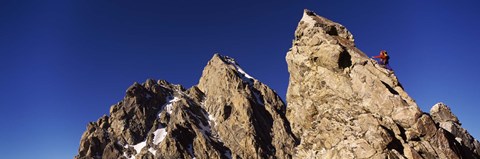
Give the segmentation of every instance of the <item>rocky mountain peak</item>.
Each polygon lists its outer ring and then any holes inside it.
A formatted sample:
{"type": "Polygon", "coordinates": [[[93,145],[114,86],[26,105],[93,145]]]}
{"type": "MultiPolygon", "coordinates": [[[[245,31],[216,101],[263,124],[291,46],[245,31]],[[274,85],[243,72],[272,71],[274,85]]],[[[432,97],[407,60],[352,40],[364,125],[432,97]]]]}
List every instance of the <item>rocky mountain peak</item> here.
{"type": "Polygon", "coordinates": [[[355,47],[353,36],[345,27],[318,15],[306,9],[295,32],[295,38],[286,56],[290,78],[286,100],[288,107],[273,90],[244,71],[232,57],[215,54],[205,67],[198,84],[188,89],[166,81],[149,79],[142,83],[135,83],[127,89],[125,97],[110,108],[110,114],[102,116],[95,122],[90,122],[81,138],[77,159],[119,158],[123,159],[184,158],[393,158],[480,158],[480,143],[461,127],[460,122],[447,105],[441,103],[437,104],[430,110],[430,114],[421,111],[415,102],[404,90],[394,72],[384,68],[355,47]]]}
{"type": "MultiPolygon", "coordinates": [[[[316,13],[307,9],[304,9],[303,18],[299,21],[302,25],[303,29],[318,27],[323,28],[319,30],[316,31],[322,31],[322,33],[327,34],[333,36],[338,36],[348,41],[353,43],[354,41],[353,35],[343,26],[342,25],[325,18],[317,15],[316,13]]],[[[296,34],[296,37],[302,37],[302,35],[296,34]]]]}
{"type": "Polygon", "coordinates": [[[289,128],[289,124],[285,116],[286,106],[277,94],[265,85],[247,74],[233,58],[215,54],[205,68],[198,85],[188,89],[184,88],[180,85],[172,84],[164,80],[155,81],[150,79],[143,83],[135,83],[127,89],[124,99],[111,107],[109,116],[104,116],[97,121],[88,124],[87,131],[83,134],[77,158],[217,158],[290,158],[295,144],[295,140],[289,128]]]}
{"type": "Polygon", "coordinates": [[[440,122],[452,122],[461,125],[459,122],[458,118],[451,112],[450,108],[443,103],[438,103],[432,107],[430,111],[430,113],[432,117],[437,123],[440,122]]]}
{"type": "Polygon", "coordinates": [[[229,136],[229,134],[235,134],[239,139],[226,145],[232,148],[236,153],[241,153],[243,157],[262,157],[275,156],[283,158],[289,156],[294,145],[294,140],[293,135],[290,131],[288,121],[286,121],[285,112],[286,107],[278,95],[264,84],[247,74],[238,64],[234,59],[226,56],[215,54],[204,69],[198,85],[199,90],[205,93],[205,108],[219,124],[214,127],[219,131],[219,136],[229,136]],[[251,124],[239,124],[237,123],[253,123],[251,124]]]}
{"type": "Polygon", "coordinates": [[[252,86],[256,82],[260,82],[246,73],[233,58],[227,56],[223,56],[217,53],[212,58],[204,69],[202,76],[200,79],[198,86],[201,90],[207,91],[209,85],[213,84],[212,81],[217,82],[223,82],[221,83],[216,83],[220,86],[229,86],[233,84],[237,87],[252,86]],[[225,79],[218,80],[219,77],[224,77],[225,79]]]}
{"type": "Polygon", "coordinates": [[[287,117],[292,126],[292,130],[301,142],[296,148],[294,158],[478,158],[478,151],[474,145],[479,142],[468,137],[467,132],[460,128],[456,118],[441,104],[433,108],[432,116],[421,111],[414,100],[410,98],[403,88],[395,74],[368,57],[361,51],[355,47],[353,37],[347,29],[339,24],[317,15],[310,11],[306,10],[295,32],[295,40],[286,57],[290,78],[287,96],[287,117]],[[440,126],[435,124],[443,122],[440,126]],[[455,136],[460,139],[455,140],[455,136]],[[460,132],[457,134],[451,132],[460,132]]]}

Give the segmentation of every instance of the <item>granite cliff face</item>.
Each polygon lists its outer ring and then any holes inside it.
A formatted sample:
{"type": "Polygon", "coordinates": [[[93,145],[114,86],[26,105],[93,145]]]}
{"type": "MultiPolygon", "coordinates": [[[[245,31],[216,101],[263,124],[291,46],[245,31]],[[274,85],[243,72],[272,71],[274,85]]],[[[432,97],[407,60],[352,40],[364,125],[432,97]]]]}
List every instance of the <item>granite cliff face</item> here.
{"type": "Polygon", "coordinates": [[[405,92],[394,73],[382,67],[355,47],[353,36],[344,26],[319,16],[310,11],[306,10],[295,32],[295,40],[286,57],[290,74],[290,79],[287,96],[287,117],[292,126],[292,131],[300,139],[300,143],[295,149],[294,158],[479,158],[479,152],[478,141],[473,139],[460,125],[457,119],[444,104],[438,104],[433,107],[430,115],[421,111],[413,99],[405,92]]]}
{"type": "Polygon", "coordinates": [[[74,157],[80,159],[102,158],[106,159],[115,158],[131,159],[136,158],[152,159],[157,158],[326,158],[480,158],[480,143],[469,134],[446,105],[442,103],[437,104],[430,110],[430,114],[421,111],[416,104],[403,89],[394,73],[382,67],[355,47],[353,35],[343,26],[306,10],[296,30],[293,45],[286,57],[290,79],[287,96],[287,106],[272,89],[245,73],[236,61],[229,57],[215,54],[204,69],[198,84],[189,89],[161,80],[155,81],[150,79],[141,84],[135,83],[127,89],[124,99],[110,108],[110,113],[87,125],[87,129],[81,137],[78,155],[74,157]]]}
{"type": "Polygon", "coordinates": [[[141,84],[136,83],[129,87],[124,99],[110,108],[110,116],[103,116],[96,122],[89,123],[80,143],[79,153],[75,158],[231,158],[291,158],[295,142],[285,115],[286,106],[277,94],[265,85],[247,74],[240,67],[232,58],[215,54],[205,68],[198,85],[186,90],[182,86],[172,84],[162,80],[157,81],[149,80],[141,84]]]}

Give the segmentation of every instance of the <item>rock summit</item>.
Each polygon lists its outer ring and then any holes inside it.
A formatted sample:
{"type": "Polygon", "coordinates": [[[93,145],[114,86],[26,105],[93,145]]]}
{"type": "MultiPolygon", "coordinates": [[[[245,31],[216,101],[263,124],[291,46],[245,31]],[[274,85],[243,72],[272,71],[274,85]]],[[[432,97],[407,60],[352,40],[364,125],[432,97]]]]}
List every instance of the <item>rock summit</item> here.
{"type": "Polygon", "coordinates": [[[106,159],[121,158],[125,159],[190,158],[208,159],[213,158],[257,159],[264,158],[375,158],[410,159],[435,158],[480,158],[480,143],[461,127],[461,123],[445,104],[441,103],[434,105],[429,113],[422,112],[414,101],[405,91],[394,73],[384,68],[355,47],[353,35],[343,26],[318,15],[311,11],[305,10],[296,30],[293,44],[286,56],[290,75],[286,105],[276,92],[244,71],[233,58],[215,54],[205,67],[198,84],[188,89],[166,81],[149,79],[142,83],[135,83],[127,89],[125,98],[110,108],[110,114],[100,117],[97,121],[89,123],[81,138],[77,159],[106,159]]]}

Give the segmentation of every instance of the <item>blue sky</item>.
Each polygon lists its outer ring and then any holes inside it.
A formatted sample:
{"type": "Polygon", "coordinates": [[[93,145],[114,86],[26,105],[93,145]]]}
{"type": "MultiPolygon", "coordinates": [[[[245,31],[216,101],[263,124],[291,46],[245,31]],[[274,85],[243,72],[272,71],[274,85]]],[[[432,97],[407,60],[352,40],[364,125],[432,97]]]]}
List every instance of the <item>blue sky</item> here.
{"type": "Polygon", "coordinates": [[[284,98],[288,83],[287,65],[284,58],[291,45],[295,29],[304,9],[308,8],[319,14],[344,25],[353,33],[358,47],[370,56],[376,55],[382,49],[389,51],[392,66],[406,90],[417,102],[423,111],[428,111],[437,102],[445,102],[459,118],[465,128],[476,137],[480,137],[479,116],[480,109],[477,101],[480,97],[480,68],[477,64],[479,52],[480,1],[466,0],[449,1],[445,0],[416,1],[410,0],[393,2],[378,0],[365,2],[340,0],[270,1],[258,1],[248,0],[235,2],[215,0],[197,1],[150,1],[136,2],[124,0],[28,1],[1,0],[0,5],[0,73],[0,106],[2,131],[0,131],[0,154],[6,158],[41,158],[58,159],[71,158],[76,154],[80,138],[88,122],[95,121],[103,114],[108,114],[109,107],[122,99],[127,88],[134,82],[143,82],[148,78],[163,79],[189,87],[196,84],[208,60],[217,52],[235,58],[246,72],[273,88],[284,98]]]}

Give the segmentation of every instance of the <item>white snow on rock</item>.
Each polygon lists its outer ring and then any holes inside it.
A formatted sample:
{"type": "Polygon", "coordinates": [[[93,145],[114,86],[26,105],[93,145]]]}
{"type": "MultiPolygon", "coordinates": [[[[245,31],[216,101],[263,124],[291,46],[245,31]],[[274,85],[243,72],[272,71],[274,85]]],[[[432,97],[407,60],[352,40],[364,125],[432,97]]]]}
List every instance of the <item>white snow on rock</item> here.
{"type": "Polygon", "coordinates": [[[156,146],[157,145],[163,141],[167,134],[166,130],[166,126],[165,128],[160,128],[153,132],[154,134],[153,142],[156,146]]]}
{"type": "Polygon", "coordinates": [[[147,150],[155,156],[157,150],[153,149],[154,148],[150,148],[147,150]]]}
{"type": "MultiPolygon", "coordinates": [[[[227,63],[235,67],[236,71],[240,74],[240,76],[244,82],[248,83],[251,86],[253,86],[255,78],[254,78],[245,72],[236,62],[233,58],[226,56],[224,58],[227,63]]],[[[261,99],[260,96],[260,95],[255,92],[253,92],[257,101],[257,103],[264,105],[264,101],[263,103],[261,99]]],[[[307,17],[314,21],[311,17],[307,17]]]]}
{"type": "MultiPolygon", "coordinates": [[[[166,130],[166,126],[165,128],[160,128],[153,132],[154,135],[153,142],[156,146],[157,145],[163,141],[167,134],[166,130]]],[[[143,148],[147,146],[146,142],[146,138],[144,141],[139,143],[135,145],[129,145],[127,144],[123,147],[126,148],[133,147],[135,150],[137,155],[138,154],[139,154],[143,148]]],[[[130,157],[127,156],[126,151],[125,153],[124,151],[123,156],[129,159],[135,159],[135,155],[133,155],[130,157]]],[[[149,146],[148,151],[155,155],[156,151],[154,148],[150,147],[149,146]]]]}
{"type": "Polygon", "coordinates": [[[130,157],[127,156],[126,152],[127,151],[123,152],[123,156],[128,159],[135,159],[135,156],[133,155],[130,157]]]}
{"type": "Polygon", "coordinates": [[[462,139],[458,137],[456,137],[455,140],[456,140],[460,143],[462,143],[462,139]]]}
{"type": "Polygon", "coordinates": [[[236,64],[234,64],[235,67],[239,73],[240,73],[245,77],[249,79],[252,79],[253,81],[254,78],[245,72],[241,67],[236,64]]]}
{"type": "Polygon", "coordinates": [[[236,71],[241,75],[239,76],[243,79],[242,80],[250,84],[251,85],[253,85],[253,82],[255,78],[254,78],[245,72],[236,62],[233,58],[226,56],[224,58],[227,63],[235,67],[236,71]]]}
{"type": "MultiPolygon", "coordinates": [[[[208,122],[210,126],[211,127],[215,125],[216,125],[216,121],[215,117],[207,112],[205,112],[202,114],[206,117],[208,117],[208,122]]],[[[202,108],[205,108],[205,104],[203,101],[201,104],[202,108]]],[[[202,99],[205,101],[206,101],[206,99],[202,99]]]]}
{"type": "MultiPolygon", "coordinates": [[[[172,106],[173,108],[173,103],[179,101],[180,99],[180,98],[169,96],[166,98],[167,102],[162,106],[163,110],[166,110],[168,114],[171,114],[173,109],[172,106]]],[[[158,117],[160,117],[160,113],[159,112],[158,117]]]]}
{"type": "Polygon", "coordinates": [[[144,141],[139,143],[135,145],[133,145],[133,146],[137,153],[138,155],[140,153],[142,149],[146,146],[146,141],[144,141]]]}
{"type": "MultiPolygon", "coordinates": [[[[157,145],[162,142],[165,138],[167,134],[166,129],[166,127],[161,127],[153,132],[154,135],[153,142],[156,146],[157,145]]],[[[174,102],[179,101],[180,99],[176,97],[169,96],[166,100],[168,101],[161,107],[161,108],[171,114],[172,110],[172,106],[174,102]]],[[[146,143],[147,138],[144,141],[132,146],[127,144],[123,147],[126,148],[133,147],[135,150],[137,155],[138,154],[139,154],[143,148],[147,146],[146,143]]],[[[148,147],[148,151],[154,155],[155,155],[157,150],[156,150],[152,147],[148,147]]],[[[123,155],[125,158],[130,159],[135,159],[135,155],[133,155],[130,157],[127,156],[126,152],[124,152],[123,155]]],[[[159,112],[158,117],[160,117],[160,113],[159,112]]]]}
{"type": "MultiPolygon", "coordinates": [[[[128,145],[128,144],[123,147],[126,148],[133,147],[135,150],[137,155],[138,154],[142,151],[141,150],[146,146],[146,141],[142,141],[144,142],[141,142],[137,144],[132,146],[133,145],[128,145]]],[[[125,152],[124,151],[123,156],[124,156],[129,159],[135,159],[135,155],[133,155],[129,158],[125,152]]]]}

